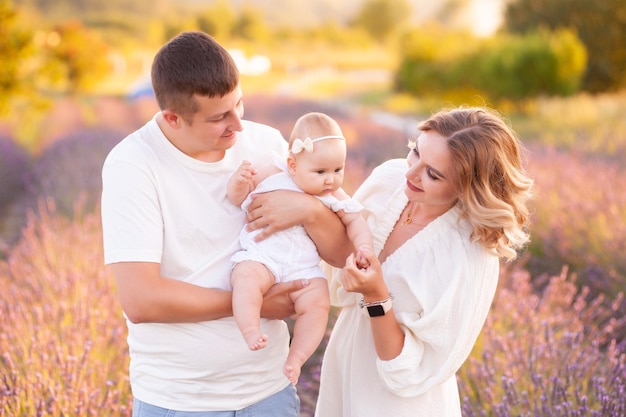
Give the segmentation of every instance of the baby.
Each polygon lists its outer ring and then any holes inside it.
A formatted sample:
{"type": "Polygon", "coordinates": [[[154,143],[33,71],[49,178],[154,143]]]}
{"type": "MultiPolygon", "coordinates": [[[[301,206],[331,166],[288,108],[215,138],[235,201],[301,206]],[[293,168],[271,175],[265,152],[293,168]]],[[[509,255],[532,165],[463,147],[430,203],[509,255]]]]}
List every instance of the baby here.
{"type": "MultiPolygon", "coordinates": [[[[303,363],[312,355],[324,336],[330,307],[328,285],[325,277],[319,266],[320,258],[315,245],[301,224],[283,231],[275,233],[258,243],[253,239],[258,232],[248,232],[244,226],[240,238],[242,249],[231,258],[234,263],[231,279],[233,290],[233,313],[239,328],[251,351],[266,347],[269,338],[260,329],[260,312],[263,295],[274,283],[307,278],[311,284],[292,294],[296,315],[294,331],[289,353],[283,371],[293,384],[297,383],[303,363]]],[[[245,160],[228,181],[227,192],[229,200],[246,211],[251,199],[250,194],[282,189],[304,192],[317,197],[337,214],[346,226],[347,233],[357,251],[357,259],[364,259],[360,254],[363,249],[373,251],[372,238],[366,223],[360,213],[362,207],[348,196],[342,188],[347,147],[342,131],[336,121],[323,113],[308,113],[298,119],[291,133],[287,160],[269,168],[263,173],[259,172],[245,160]]]]}

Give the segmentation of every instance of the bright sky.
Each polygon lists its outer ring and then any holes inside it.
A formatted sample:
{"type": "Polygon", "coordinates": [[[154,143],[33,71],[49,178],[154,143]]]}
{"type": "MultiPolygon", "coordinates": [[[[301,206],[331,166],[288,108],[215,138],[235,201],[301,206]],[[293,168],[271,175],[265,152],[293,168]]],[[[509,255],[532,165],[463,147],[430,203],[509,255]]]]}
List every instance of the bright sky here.
{"type": "Polygon", "coordinates": [[[470,17],[473,24],[472,26],[475,33],[480,36],[486,36],[490,35],[497,29],[501,22],[502,18],[503,0],[472,0],[472,4],[470,8],[470,17]]]}

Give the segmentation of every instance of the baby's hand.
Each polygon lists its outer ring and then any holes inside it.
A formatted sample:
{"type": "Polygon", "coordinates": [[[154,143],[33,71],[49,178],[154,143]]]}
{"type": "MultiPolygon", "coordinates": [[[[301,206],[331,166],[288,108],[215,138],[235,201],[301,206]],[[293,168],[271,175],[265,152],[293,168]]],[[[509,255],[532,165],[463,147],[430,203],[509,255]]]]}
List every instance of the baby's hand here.
{"type": "Polygon", "coordinates": [[[241,184],[248,184],[252,183],[252,179],[257,172],[249,161],[244,160],[242,163],[233,175],[233,179],[236,183],[241,184]]]}
{"type": "Polygon", "coordinates": [[[250,162],[244,160],[238,168],[227,181],[227,196],[229,201],[236,206],[240,206],[248,195],[254,188],[254,176],[256,175],[256,171],[250,162]]]}
{"type": "Polygon", "coordinates": [[[370,265],[369,261],[365,255],[367,253],[373,253],[373,248],[372,248],[365,246],[360,246],[357,250],[355,254],[355,262],[358,268],[363,270],[367,269],[370,265]]]}

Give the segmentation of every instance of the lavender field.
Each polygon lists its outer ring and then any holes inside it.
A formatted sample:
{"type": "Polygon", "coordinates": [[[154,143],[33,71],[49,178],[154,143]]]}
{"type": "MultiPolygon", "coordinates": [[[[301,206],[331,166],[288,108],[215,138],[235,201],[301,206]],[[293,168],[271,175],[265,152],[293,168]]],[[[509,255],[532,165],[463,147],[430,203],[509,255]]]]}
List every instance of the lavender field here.
{"type": "MultiPolygon", "coordinates": [[[[474,351],[458,375],[464,416],[612,416],[626,416],[626,304],[622,294],[626,280],[626,158],[626,133],[622,122],[609,131],[590,120],[573,126],[564,121],[553,130],[536,127],[532,120],[512,121],[528,148],[527,167],[536,184],[531,244],[518,262],[502,266],[501,279],[492,310],[474,351]],[[569,143],[550,139],[555,134],[572,135],[569,143]]],[[[129,108],[115,101],[100,102],[99,125],[68,117],[67,126],[50,125],[48,138],[38,151],[27,151],[0,134],[0,287],[3,291],[0,306],[0,416],[131,416],[126,331],[113,279],[103,266],[100,220],[98,210],[101,164],[109,148],[146,119],[145,109],[129,108]]],[[[345,189],[352,192],[375,165],[386,159],[405,155],[407,132],[374,124],[367,115],[349,113],[330,103],[320,103],[257,95],[246,100],[246,117],[274,125],[287,135],[294,120],[305,111],[322,110],[338,118],[350,143],[345,189]]],[[[311,416],[315,406],[322,347],[308,363],[299,385],[303,416],[311,416]]],[[[327,332],[332,331],[333,311],[327,332]]]]}

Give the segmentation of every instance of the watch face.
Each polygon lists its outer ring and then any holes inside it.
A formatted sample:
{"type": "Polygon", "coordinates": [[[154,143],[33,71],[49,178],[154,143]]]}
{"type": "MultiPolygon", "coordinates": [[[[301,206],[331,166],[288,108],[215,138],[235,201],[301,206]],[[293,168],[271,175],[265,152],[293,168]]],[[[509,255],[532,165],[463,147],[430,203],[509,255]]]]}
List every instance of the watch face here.
{"type": "Polygon", "coordinates": [[[375,305],[373,306],[368,306],[367,309],[370,317],[374,317],[383,316],[385,315],[384,307],[381,305],[375,305]]]}

